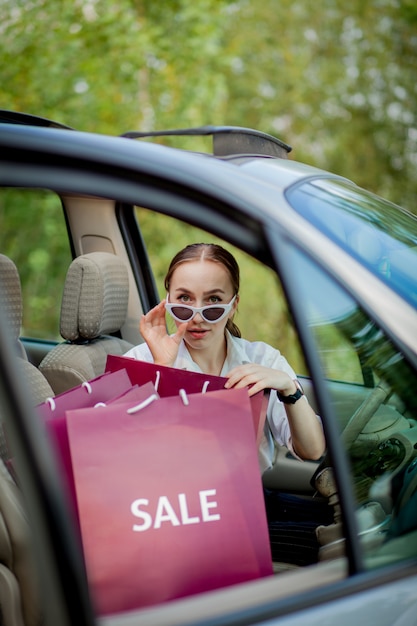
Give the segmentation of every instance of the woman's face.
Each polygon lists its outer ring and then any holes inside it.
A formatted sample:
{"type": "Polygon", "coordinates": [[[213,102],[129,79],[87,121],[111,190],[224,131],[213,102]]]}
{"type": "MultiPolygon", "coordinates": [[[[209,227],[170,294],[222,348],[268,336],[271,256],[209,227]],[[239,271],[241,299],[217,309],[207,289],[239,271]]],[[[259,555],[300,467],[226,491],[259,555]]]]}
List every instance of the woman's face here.
{"type": "MultiPolygon", "coordinates": [[[[228,304],[234,296],[232,284],[228,271],[221,263],[205,260],[199,260],[185,262],[178,266],[171,277],[169,296],[169,303],[180,303],[197,307],[219,304],[228,304]]],[[[199,312],[189,323],[184,338],[189,346],[194,349],[204,349],[211,346],[215,343],[224,341],[224,332],[228,318],[232,317],[236,309],[238,299],[237,297],[229,314],[217,323],[206,322],[199,312]]]]}

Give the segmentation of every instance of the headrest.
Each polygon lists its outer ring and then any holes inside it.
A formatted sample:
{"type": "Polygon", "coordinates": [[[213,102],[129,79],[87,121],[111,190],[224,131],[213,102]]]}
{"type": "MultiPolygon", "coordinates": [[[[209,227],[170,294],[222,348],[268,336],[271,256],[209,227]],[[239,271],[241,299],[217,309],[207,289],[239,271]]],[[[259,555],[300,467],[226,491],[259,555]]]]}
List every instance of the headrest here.
{"type": "Polygon", "coordinates": [[[60,331],[63,338],[70,341],[75,341],[84,339],[89,340],[118,331],[126,320],[129,289],[127,268],[122,260],[118,256],[104,252],[94,252],[77,257],[71,264],[67,272],[61,308],[60,331]]]}
{"type": "Polygon", "coordinates": [[[21,284],[19,274],[15,264],[10,258],[0,253],[0,307],[10,325],[10,329],[13,334],[14,339],[18,339],[20,335],[22,320],[22,299],[21,284]]]}

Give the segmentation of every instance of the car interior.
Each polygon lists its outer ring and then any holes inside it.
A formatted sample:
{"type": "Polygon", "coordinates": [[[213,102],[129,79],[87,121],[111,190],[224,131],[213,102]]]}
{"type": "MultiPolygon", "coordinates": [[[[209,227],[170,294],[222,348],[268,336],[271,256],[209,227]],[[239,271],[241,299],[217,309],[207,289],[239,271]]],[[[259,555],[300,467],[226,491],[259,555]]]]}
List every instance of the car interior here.
{"type": "MultiPolygon", "coordinates": [[[[40,217],[25,219],[17,234],[3,230],[0,237],[0,304],[6,313],[16,347],[18,361],[33,406],[104,373],[108,354],[121,355],[141,341],[138,328],[140,315],[164,296],[160,278],[171,254],[181,247],[179,236],[191,241],[198,236],[215,237],[150,206],[126,206],[111,199],[61,193],[59,197],[49,190],[4,189],[0,197],[0,215],[15,210],[18,201],[40,217]],[[42,250],[31,247],[30,231],[39,228],[38,240],[55,245],[56,232],[65,233],[68,249],[44,258],[42,250]],[[139,225],[129,239],[125,233],[132,221],[139,225]],[[159,243],[171,239],[166,251],[159,243]],[[44,276],[39,276],[39,267],[44,267],[44,276]],[[51,293],[46,285],[49,276],[51,293]]],[[[356,521],[365,571],[405,560],[417,554],[417,528],[410,512],[415,507],[417,431],[416,404],[410,390],[416,379],[411,365],[370,316],[302,252],[294,247],[291,260],[306,310],[314,310],[310,327],[324,375],[327,397],[352,473],[352,489],[357,509],[356,521]],[[326,309],[333,303],[343,309],[343,315],[335,316],[326,309]],[[320,285],[325,298],[311,292],[311,284],[320,285]]],[[[286,599],[345,580],[349,575],[349,541],[345,534],[344,503],[338,499],[338,477],[333,472],[331,454],[317,462],[299,463],[285,447],[276,446],[274,466],[261,477],[265,488],[327,501],[334,513],[334,523],[317,531],[321,546],[317,564],[301,568],[285,562],[274,562],[274,576],[175,602],[175,614],[167,604],[140,610],[142,624],[184,624],[240,609],[286,599]]],[[[5,626],[40,626],[42,611],[30,544],[30,532],[6,431],[1,429],[0,502],[0,600],[5,626]]],[[[280,279],[272,268],[237,248],[236,253],[248,258],[247,273],[265,272],[265,281],[271,281],[272,294],[262,295],[241,314],[252,319],[257,307],[264,307],[279,322],[264,329],[254,323],[248,332],[261,333],[261,338],[280,347],[295,367],[311,406],[318,412],[320,402],[280,279]]],[[[102,618],[104,624],[126,625],[137,623],[133,615],[123,614],[102,618]]],[[[233,240],[225,245],[236,249],[233,240]]]]}
{"type": "MultiPolygon", "coordinates": [[[[94,251],[76,257],[69,267],[65,277],[59,319],[62,340],[52,344],[25,340],[20,337],[23,308],[19,273],[14,262],[4,254],[0,256],[1,304],[9,314],[19,354],[18,359],[34,406],[104,372],[107,354],[123,354],[133,345],[117,336],[126,319],[128,284],[126,264],[117,256],[108,252],[94,251]],[[42,356],[42,347],[47,350],[42,356]]],[[[30,547],[30,530],[24,511],[7,439],[2,430],[2,469],[0,481],[3,536],[1,543],[2,550],[12,551],[2,559],[2,583],[0,592],[7,600],[2,606],[4,623],[13,626],[34,626],[41,623],[40,602],[33,573],[32,551],[30,547]]],[[[312,489],[309,482],[318,464],[306,462],[305,464],[295,464],[297,472],[289,471],[291,478],[284,486],[311,497],[312,489]]],[[[346,576],[346,563],[337,564],[326,564],[319,579],[306,575],[301,575],[305,590],[346,576]]],[[[265,483],[279,488],[285,471],[277,471],[277,466],[295,465],[287,449],[277,450],[277,463],[265,483]],[[273,476],[279,477],[276,486],[273,476]]],[[[222,609],[233,606],[237,601],[242,605],[247,591],[237,589],[223,600],[222,609]]],[[[271,580],[269,593],[275,598],[283,597],[292,592],[293,584],[275,586],[271,580]]],[[[172,623],[169,610],[162,606],[153,609],[152,621],[172,623]]],[[[276,563],[274,569],[277,574],[295,569],[290,564],[276,563]]],[[[190,615],[188,601],[184,601],[184,613],[179,613],[177,624],[190,615]]],[[[205,602],[197,609],[203,613],[208,608],[205,602]]],[[[309,383],[305,380],[306,393],[309,383]]],[[[89,250],[92,243],[89,236],[89,250]]],[[[122,623],[126,616],[120,616],[122,623]]],[[[254,592],[259,593],[254,585],[254,592]]]]}

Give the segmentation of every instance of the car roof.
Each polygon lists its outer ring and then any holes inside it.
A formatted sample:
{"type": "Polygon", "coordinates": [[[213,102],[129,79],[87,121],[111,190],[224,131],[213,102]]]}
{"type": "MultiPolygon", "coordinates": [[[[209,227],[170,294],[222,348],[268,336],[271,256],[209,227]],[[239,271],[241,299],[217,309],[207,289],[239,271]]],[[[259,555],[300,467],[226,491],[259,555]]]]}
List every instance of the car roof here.
{"type": "MultiPolygon", "coordinates": [[[[31,126],[18,123],[6,123],[2,120],[0,111],[0,145],[6,155],[15,149],[40,154],[55,154],[109,165],[114,168],[121,167],[134,170],[140,170],[149,175],[158,176],[189,184],[198,179],[200,184],[212,182],[214,175],[216,187],[238,192],[242,179],[238,174],[235,185],[229,166],[234,165],[245,172],[245,177],[250,175],[252,182],[267,183],[281,189],[300,181],[304,178],[321,177],[342,178],[315,167],[284,158],[258,153],[242,153],[220,156],[163,146],[145,141],[136,141],[131,138],[89,133],[42,125],[31,126]],[[221,169],[226,171],[224,181],[220,173],[221,169]],[[202,158],[206,162],[202,168],[202,158]]],[[[146,132],[145,137],[151,135],[146,132]]]]}
{"type": "MultiPolygon", "coordinates": [[[[343,178],[319,168],[292,160],[288,161],[288,154],[292,151],[292,147],[280,139],[261,131],[250,128],[226,125],[217,126],[209,125],[200,127],[147,131],[127,131],[119,136],[123,138],[146,140],[150,138],[163,137],[194,137],[213,136],[213,155],[164,146],[162,150],[177,150],[197,156],[213,157],[217,160],[226,161],[241,167],[255,178],[276,186],[282,189],[297,182],[304,177],[343,178]]],[[[0,124],[4,130],[6,124],[25,126],[27,136],[29,126],[37,128],[53,128],[69,130],[75,129],[49,119],[29,114],[0,109],[0,124]]],[[[82,136],[86,141],[94,143],[94,138],[107,136],[97,133],[81,133],[79,148],[82,149],[82,136]]],[[[141,141],[141,145],[149,145],[149,142],[141,141]]],[[[109,151],[113,159],[117,154],[109,151]]]]}

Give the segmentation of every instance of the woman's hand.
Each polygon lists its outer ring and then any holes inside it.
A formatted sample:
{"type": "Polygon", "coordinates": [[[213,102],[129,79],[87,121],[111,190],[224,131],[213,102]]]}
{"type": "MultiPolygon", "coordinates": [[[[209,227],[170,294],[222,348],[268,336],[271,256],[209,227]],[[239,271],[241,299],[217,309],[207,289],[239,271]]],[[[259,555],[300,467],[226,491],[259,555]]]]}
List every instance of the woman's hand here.
{"type": "MultiPolygon", "coordinates": [[[[302,459],[319,459],[325,451],[325,439],[321,424],[305,397],[293,404],[284,404],[291,433],[291,441],[294,452],[302,459]]],[[[287,373],[256,364],[243,364],[232,369],[227,376],[228,380],[225,385],[226,388],[241,388],[250,385],[249,395],[253,395],[262,389],[274,389],[279,391],[285,396],[294,394],[297,388],[294,382],[287,373]]]]}
{"type": "Polygon", "coordinates": [[[242,388],[250,385],[249,394],[251,396],[264,389],[274,389],[278,390],[285,395],[289,395],[295,393],[296,387],[293,381],[287,373],[260,365],[255,363],[247,363],[238,366],[229,371],[227,375],[228,380],[224,387],[229,388],[242,388]]]}
{"type": "Polygon", "coordinates": [[[152,354],[155,363],[160,365],[173,366],[178,353],[180,343],[185,333],[188,322],[177,325],[177,332],[172,336],[167,333],[165,314],[165,299],[146,314],[141,317],[140,324],[140,331],[152,354]]]}

